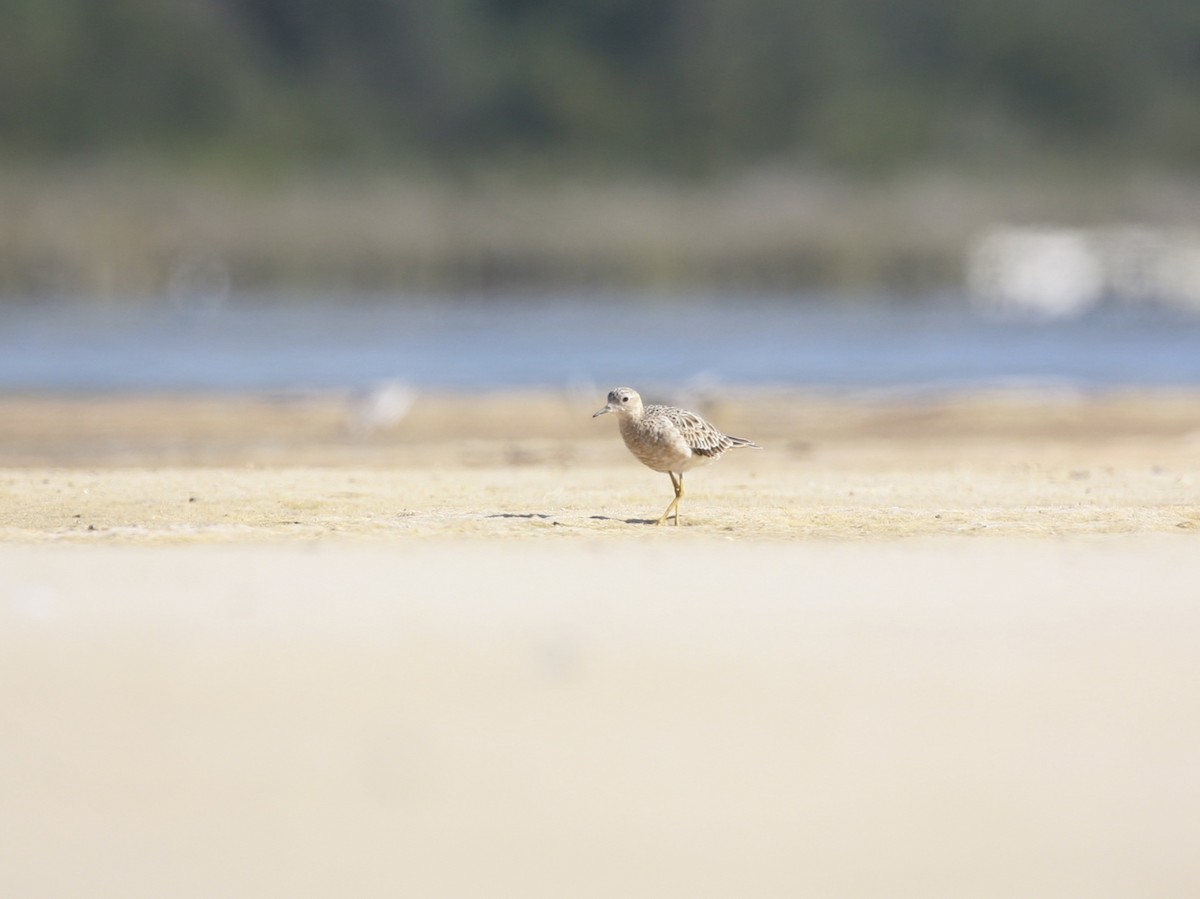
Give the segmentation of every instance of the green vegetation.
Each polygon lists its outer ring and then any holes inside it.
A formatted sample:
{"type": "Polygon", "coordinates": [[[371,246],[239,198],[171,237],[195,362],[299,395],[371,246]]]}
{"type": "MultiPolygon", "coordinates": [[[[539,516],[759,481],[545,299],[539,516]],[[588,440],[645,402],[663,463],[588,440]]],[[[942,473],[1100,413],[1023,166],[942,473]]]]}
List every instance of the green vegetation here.
{"type": "Polygon", "coordinates": [[[472,170],[480,166],[704,176],[768,165],[876,173],[906,168],[1068,158],[1077,153],[1106,162],[1194,172],[1200,162],[1200,5],[1190,0],[656,0],[6,0],[0,0],[0,151],[10,161],[139,159],[247,170],[268,167],[472,170]]]}
{"type": "Polygon", "coordinates": [[[0,296],[159,297],[214,271],[238,289],[342,286],[359,290],[584,287],[922,289],[956,283],[968,240],[995,221],[1142,222],[1194,227],[1200,183],[1200,3],[1187,0],[455,0],[0,0],[0,296]]]}

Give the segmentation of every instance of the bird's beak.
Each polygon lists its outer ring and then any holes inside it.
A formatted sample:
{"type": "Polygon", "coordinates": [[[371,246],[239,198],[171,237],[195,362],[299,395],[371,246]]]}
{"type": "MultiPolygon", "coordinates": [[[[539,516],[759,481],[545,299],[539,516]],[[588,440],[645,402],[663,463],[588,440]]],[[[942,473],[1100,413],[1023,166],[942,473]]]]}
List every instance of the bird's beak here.
{"type": "Polygon", "coordinates": [[[605,407],[594,413],[592,417],[594,418],[606,413],[612,412],[614,411],[612,405],[608,403],[605,407]]]}

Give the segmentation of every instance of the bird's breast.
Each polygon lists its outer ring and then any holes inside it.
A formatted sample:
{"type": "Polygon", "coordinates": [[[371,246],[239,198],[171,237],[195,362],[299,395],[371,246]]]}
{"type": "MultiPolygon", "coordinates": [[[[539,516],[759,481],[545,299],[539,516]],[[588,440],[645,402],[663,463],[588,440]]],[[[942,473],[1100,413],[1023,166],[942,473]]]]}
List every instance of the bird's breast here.
{"type": "Polygon", "coordinates": [[[647,423],[621,420],[621,433],[627,447],[636,458],[649,468],[658,471],[681,471],[695,463],[693,453],[676,429],[656,426],[647,423]]]}

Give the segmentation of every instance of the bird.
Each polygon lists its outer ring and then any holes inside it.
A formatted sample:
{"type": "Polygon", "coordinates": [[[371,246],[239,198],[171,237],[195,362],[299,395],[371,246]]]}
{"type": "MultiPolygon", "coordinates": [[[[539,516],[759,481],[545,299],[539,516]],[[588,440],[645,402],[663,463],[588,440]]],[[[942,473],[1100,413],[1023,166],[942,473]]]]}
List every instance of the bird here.
{"type": "Polygon", "coordinates": [[[655,471],[668,473],[675,496],[656,523],[661,527],[674,513],[674,524],[680,524],[679,505],[684,495],[683,474],[690,469],[719,459],[727,450],[742,446],[761,449],[759,445],[747,439],[727,435],[695,413],[678,407],[657,404],[645,405],[637,391],[628,387],[618,387],[608,392],[606,405],[592,415],[593,419],[609,412],[617,415],[621,434],[628,449],[643,464],[655,471]]]}

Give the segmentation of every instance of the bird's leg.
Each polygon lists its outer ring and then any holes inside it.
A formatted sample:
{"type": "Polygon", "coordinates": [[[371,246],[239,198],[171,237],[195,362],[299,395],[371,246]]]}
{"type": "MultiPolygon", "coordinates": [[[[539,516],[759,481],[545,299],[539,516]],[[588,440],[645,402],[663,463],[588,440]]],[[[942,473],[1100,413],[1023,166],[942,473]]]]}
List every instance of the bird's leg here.
{"type": "Polygon", "coordinates": [[[660,526],[667,520],[674,510],[676,523],[678,525],[678,506],[679,500],[682,495],[682,472],[678,483],[673,473],[668,470],[668,474],[671,480],[675,495],[673,499],[657,522],[660,526]]]}

